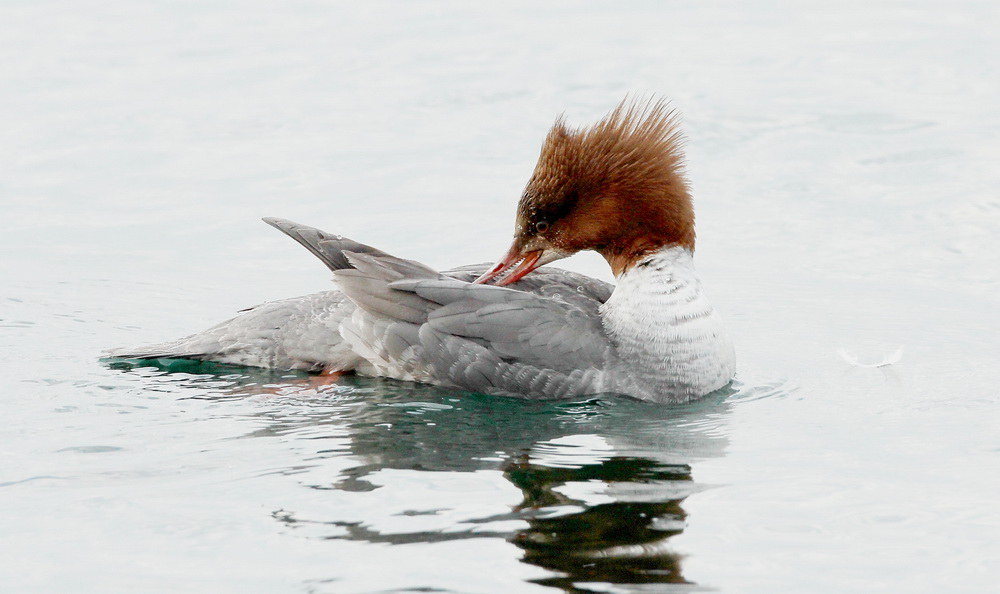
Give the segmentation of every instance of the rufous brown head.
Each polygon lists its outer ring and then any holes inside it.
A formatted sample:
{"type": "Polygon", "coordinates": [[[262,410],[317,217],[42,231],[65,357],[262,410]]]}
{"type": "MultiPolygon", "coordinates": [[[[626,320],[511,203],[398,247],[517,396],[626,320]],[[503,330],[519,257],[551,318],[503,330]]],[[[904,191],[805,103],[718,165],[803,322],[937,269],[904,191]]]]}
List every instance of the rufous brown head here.
{"type": "Polygon", "coordinates": [[[680,246],[693,250],[695,241],[693,206],[683,172],[682,138],[675,114],[662,100],[633,101],[626,99],[594,126],[571,130],[560,117],[550,131],[542,147],[538,162],[518,204],[513,245],[505,256],[477,281],[505,285],[514,282],[538,267],[582,250],[594,250],[604,256],[617,277],[632,266],[644,255],[666,246],[680,246]]]}

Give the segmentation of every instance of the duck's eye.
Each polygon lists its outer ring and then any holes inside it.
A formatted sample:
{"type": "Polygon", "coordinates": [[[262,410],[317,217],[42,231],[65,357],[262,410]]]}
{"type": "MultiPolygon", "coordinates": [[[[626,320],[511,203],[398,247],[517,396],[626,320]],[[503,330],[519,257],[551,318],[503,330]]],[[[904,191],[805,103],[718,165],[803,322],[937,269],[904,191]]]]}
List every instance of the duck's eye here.
{"type": "Polygon", "coordinates": [[[536,231],[541,234],[545,233],[549,227],[549,222],[542,220],[535,223],[535,227],[536,231]]]}

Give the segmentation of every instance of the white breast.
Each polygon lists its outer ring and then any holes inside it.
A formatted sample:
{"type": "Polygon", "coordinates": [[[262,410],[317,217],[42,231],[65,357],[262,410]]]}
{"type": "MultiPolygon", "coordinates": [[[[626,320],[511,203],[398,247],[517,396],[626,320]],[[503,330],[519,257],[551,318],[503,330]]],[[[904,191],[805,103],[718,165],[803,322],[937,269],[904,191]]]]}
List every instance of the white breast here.
{"type": "Polygon", "coordinates": [[[726,385],[735,374],[735,352],[721,318],[705,297],[695,270],[691,251],[680,247],[669,247],[649,256],[622,274],[612,296],[602,307],[602,318],[606,330],[616,345],[626,371],[648,399],[663,402],[683,402],[697,398],[726,385]]]}

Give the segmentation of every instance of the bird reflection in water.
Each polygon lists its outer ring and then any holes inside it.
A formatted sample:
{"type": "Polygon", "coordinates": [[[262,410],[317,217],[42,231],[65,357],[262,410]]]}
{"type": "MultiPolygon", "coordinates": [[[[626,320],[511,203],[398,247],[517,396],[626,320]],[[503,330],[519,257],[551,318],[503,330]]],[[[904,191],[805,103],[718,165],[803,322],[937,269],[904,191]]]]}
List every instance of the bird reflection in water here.
{"type": "Polygon", "coordinates": [[[538,580],[541,584],[555,586],[570,591],[580,582],[601,582],[619,584],[665,583],[687,583],[681,573],[680,556],[666,549],[667,538],[683,532],[685,513],[680,505],[684,498],[643,501],[624,500],[587,506],[581,501],[570,499],[558,493],[555,488],[572,482],[603,481],[609,485],[640,482],[648,485],[661,482],[691,481],[691,468],[687,464],[666,465],[650,459],[634,458],[613,458],[597,464],[570,469],[533,465],[528,459],[509,465],[505,475],[524,492],[524,502],[518,507],[530,527],[515,534],[512,541],[525,551],[524,561],[558,572],[561,576],[538,580]],[[583,511],[550,517],[541,512],[548,508],[567,505],[583,507],[583,511]]]}
{"type": "MultiPolygon", "coordinates": [[[[267,421],[243,437],[302,436],[312,450],[288,475],[303,487],[332,492],[330,507],[296,512],[294,501],[271,514],[290,530],[318,538],[392,544],[430,543],[473,538],[503,538],[523,550],[522,561],[553,572],[535,582],[570,592],[588,592],[587,584],[674,584],[686,590],[680,555],[669,549],[670,538],[682,532],[685,524],[684,498],[700,489],[692,478],[692,464],[724,454],[728,441],[723,430],[732,393],[721,394],[692,405],[665,407],[614,397],[558,402],[489,397],[403,382],[349,376],[338,378],[264,376],[257,372],[233,373],[233,369],[207,370],[203,367],[187,369],[184,381],[186,397],[217,400],[249,399],[259,407],[256,414],[267,421]],[[414,497],[411,508],[374,511],[371,517],[336,518],[338,497],[371,497],[373,490],[400,488],[385,471],[411,471],[410,479],[434,484],[440,479],[425,472],[470,473],[496,470],[519,491],[522,499],[507,512],[465,518],[445,528],[400,529],[399,516],[438,515],[441,502],[414,497]],[[334,458],[358,463],[337,472],[337,479],[311,479],[300,471],[334,458]],[[383,517],[392,516],[392,531],[379,529],[383,517]]],[[[178,374],[168,373],[157,378],[167,382],[178,374]]]]}

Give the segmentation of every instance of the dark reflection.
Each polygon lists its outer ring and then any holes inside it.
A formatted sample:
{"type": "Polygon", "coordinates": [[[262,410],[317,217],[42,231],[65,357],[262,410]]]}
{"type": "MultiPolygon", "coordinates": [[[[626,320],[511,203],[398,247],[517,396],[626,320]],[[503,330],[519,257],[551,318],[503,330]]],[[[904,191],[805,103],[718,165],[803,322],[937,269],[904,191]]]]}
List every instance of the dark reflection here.
{"type": "MultiPolygon", "coordinates": [[[[551,570],[552,576],[537,582],[569,592],[588,592],[586,583],[635,584],[671,584],[686,590],[680,556],[669,549],[669,539],[685,529],[684,499],[699,488],[692,478],[698,461],[723,455],[727,444],[724,427],[733,390],[691,405],[664,407],[613,396],[575,401],[542,402],[468,394],[405,382],[347,376],[335,379],[200,366],[185,369],[181,380],[172,368],[134,369],[184,397],[204,399],[253,399],[255,418],[267,421],[243,437],[290,436],[312,443],[311,454],[286,472],[291,476],[334,457],[358,462],[332,480],[321,481],[306,473],[298,479],[305,488],[370,498],[375,490],[390,488],[382,470],[426,471],[428,485],[437,481],[432,472],[463,473],[494,469],[519,490],[523,500],[507,512],[460,520],[463,526],[440,530],[389,532],[378,529],[379,519],[318,517],[291,509],[274,510],[273,517],[290,529],[320,538],[394,544],[428,543],[469,538],[503,538],[523,549],[523,561],[551,570]]],[[[429,502],[415,498],[412,509],[390,515],[436,515],[429,502]]]]}
{"type": "MultiPolygon", "coordinates": [[[[666,539],[681,532],[686,515],[680,505],[683,498],[650,501],[621,501],[590,506],[583,511],[553,518],[529,518],[529,529],[517,532],[512,541],[526,551],[524,561],[559,572],[562,576],[537,581],[542,584],[560,587],[570,592],[581,591],[574,585],[580,582],[606,582],[619,584],[670,583],[688,583],[681,574],[680,556],[661,549],[666,539]]],[[[533,465],[526,461],[512,466],[506,474],[526,495],[520,509],[543,509],[548,506],[582,502],[568,500],[553,491],[554,487],[574,481],[635,482],[650,484],[665,481],[691,481],[691,468],[686,464],[668,465],[641,458],[615,458],[599,464],[583,466],[577,469],[550,468],[533,465]]]]}

